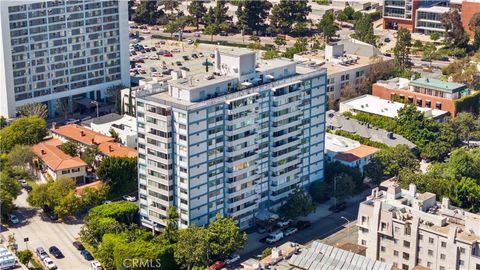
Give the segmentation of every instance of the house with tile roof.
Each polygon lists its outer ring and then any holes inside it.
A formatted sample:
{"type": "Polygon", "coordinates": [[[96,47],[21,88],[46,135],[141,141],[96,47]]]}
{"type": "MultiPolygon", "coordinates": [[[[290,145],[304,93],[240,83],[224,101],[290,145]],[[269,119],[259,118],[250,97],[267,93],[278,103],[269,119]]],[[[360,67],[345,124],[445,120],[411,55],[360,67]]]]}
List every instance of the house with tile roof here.
{"type": "Polygon", "coordinates": [[[94,131],[86,127],[74,124],[71,124],[58,127],[53,124],[51,131],[53,137],[58,139],[63,142],[72,141],[79,143],[82,151],[87,147],[97,147],[102,157],[108,156],[109,157],[136,157],[137,153],[135,149],[128,147],[116,142],[114,138],[94,131]]]}
{"type": "Polygon", "coordinates": [[[368,164],[373,156],[381,149],[361,144],[357,141],[344,137],[330,133],[326,133],[325,138],[325,150],[326,158],[327,162],[333,162],[337,161],[341,163],[346,166],[354,168],[359,168],[362,173],[364,166],[368,164]]]}
{"type": "Polygon", "coordinates": [[[77,184],[84,184],[85,182],[87,164],[78,157],[73,157],[65,153],[58,148],[62,143],[62,141],[53,137],[52,139],[46,140],[32,146],[32,150],[36,157],[34,163],[37,165],[33,166],[36,168],[35,173],[37,177],[44,181],[50,178],[56,180],[63,176],[71,178],[75,180],[77,184]]]}

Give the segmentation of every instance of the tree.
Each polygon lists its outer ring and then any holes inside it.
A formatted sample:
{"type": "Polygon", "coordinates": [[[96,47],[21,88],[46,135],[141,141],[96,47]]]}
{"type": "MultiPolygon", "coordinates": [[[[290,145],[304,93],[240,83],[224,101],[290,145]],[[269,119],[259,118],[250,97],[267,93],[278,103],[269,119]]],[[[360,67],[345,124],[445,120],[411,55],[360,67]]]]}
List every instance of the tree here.
{"type": "Polygon", "coordinates": [[[13,202],[16,197],[21,194],[21,187],[18,181],[9,175],[5,169],[0,172],[0,210],[1,216],[3,220],[7,220],[9,215],[14,208],[13,202]]]}
{"type": "Polygon", "coordinates": [[[263,259],[271,255],[272,253],[272,248],[270,247],[268,247],[264,249],[261,254],[261,258],[263,259]]]}
{"type": "Polygon", "coordinates": [[[467,46],[469,39],[468,35],[465,30],[461,21],[461,17],[459,12],[456,8],[452,10],[443,14],[441,18],[441,21],[445,29],[445,41],[449,44],[453,44],[453,46],[461,48],[465,48],[467,46]]]}
{"type": "Polygon", "coordinates": [[[119,133],[117,132],[112,128],[110,128],[109,132],[111,137],[114,138],[115,143],[116,142],[120,142],[121,144],[121,140],[119,136],[119,133]]]}
{"type": "Polygon", "coordinates": [[[269,14],[270,9],[272,8],[272,4],[268,1],[264,0],[248,0],[244,1],[241,1],[237,7],[236,15],[238,20],[237,24],[239,29],[241,29],[243,33],[249,34],[254,32],[258,35],[262,30],[262,32],[266,29],[265,22],[269,14]]]}
{"type": "Polygon", "coordinates": [[[103,204],[95,207],[90,210],[88,214],[85,218],[85,222],[86,221],[92,220],[100,218],[112,218],[121,223],[128,225],[133,223],[135,216],[139,210],[138,206],[134,203],[129,202],[125,201],[118,201],[107,204],[103,204]]]}
{"type": "Polygon", "coordinates": [[[9,235],[8,234],[7,244],[8,242],[7,247],[7,248],[13,251],[14,252],[16,252],[18,246],[16,240],[14,233],[9,235]]]}
{"type": "Polygon", "coordinates": [[[284,36],[277,36],[274,38],[274,42],[278,47],[279,50],[281,46],[283,46],[287,45],[286,41],[284,36]]]}
{"type": "Polygon", "coordinates": [[[355,97],[359,96],[357,89],[350,84],[346,84],[342,87],[341,92],[341,94],[340,101],[344,101],[349,100],[355,97]]]}
{"type": "Polygon", "coordinates": [[[80,231],[79,235],[82,240],[88,244],[96,248],[100,245],[103,236],[107,233],[117,233],[117,234],[121,232],[125,229],[125,225],[110,217],[93,217],[86,220],[80,231]]]}
{"type": "Polygon", "coordinates": [[[312,200],[301,188],[296,188],[289,196],[283,205],[279,209],[279,211],[284,217],[294,219],[301,216],[306,216],[312,212],[316,208],[313,204],[312,200]]]}
{"type": "Polygon", "coordinates": [[[306,0],[292,1],[294,0],[281,0],[279,3],[273,6],[270,16],[270,26],[272,31],[277,33],[288,34],[291,32],[296,23],[306,23],[308,14],[311,12],[311,8],[306,0]]]}
{"type": "Polygon", "coordinates": [[[293,58],[293,56],[294,54],[302,52],[307,51],[308,40],[305,38],[297,38],[297,39],[293,47],[289,47],[283,55],[285,57],[289,58],[293,58]]]}
{"type": "Polygon", "coordinates": [[[352,177],[350,175],[343,173],[338,173],[334,178],[333,184],[332,189],[333,187],[333,191],[332,193],[336,200],[336,203],[341,202],[343,202],[348,198],[354,194],[354,188],[355,184],[352,177]]]}
{"type": "Polygon", "coordinates": [[[404,169],[414,172],[418,171],[419,167],[419,163],[415,156],[413,155],[408,147],[404,145],[397,145],[397,146],[384,150],[378,153],[370,160],[370,164],[366,168],[366,175],[370,178],[376,183],[378,183],[386,177],[398,176],[400,171],[404,169]]]}
{"type": "Polygon", "coordinates": [[[468,178],[462,178],[455,186],[454,190],[453,188],[452,200],[455,204],[461,208],[475,213],[480,211],[480,200],[477,198],[480,198],[480,186],[474,179],[468,178]]]}
{"type": "Polygon", "coordinates": [[[206,26],[213,24],[215,24],[215,13],[213,7],[210,6],[207,11],[207,12],[204,16],[204,22],[206,26]]]}
{"type": "Polygon", "coordinates": [[[480,12],[476,12],[472,17],[469,22],[469,28],[474,34],[473,49],[476,50],[480,49],[480,12]]]}
{"type": "Polygon", "coordinates": [[[63,151],[64,153],[73,157],[78,156],[79,154],[80,149],[80,145],[76,142],[72,141],[67,141],[59,146],[59,149],[63,151]]]}
{"type": "Polygon", "coordinates": [[[187,8],[187,9],[189,13],[192,18],[192,21],[197,30],[199,29],[199,25],[200,23],[204,23],[203,17],[204,17],[207,11],[207,9],[204,5],[203,1],[195,0],[191,1],[187,8]]]}
{"type": "Polygon", "coordinates": [[[397,123],[396,132],[402,135],[408,139],[416,144],[420,149],[420,150],[424,148],[427,143],[435,140],[438,134],[439,127],[437,123],[430,118],[426,118],[422,112],[418,110],[415,105],[411,104],[406,105],[398,111],[398,115],[395,119],[397,123]]]}
{"type": "Polygon", "coordinates": [[[314,202],[318,203],[322,203],[326,201],[330,198],[330,189],[327,183],[323,181],[314,181],[309,187],[309,192],[311,197],[314,202]]]}
{"type": "Polygon", "coordinates": [[[46,124],[45,120],[36,116],[29,116],[27,117],[20,117],[13,121],[6,127],[0,130],[0,148],[2,152],[7,152],[11,150],[14,146],[18,144],[25,145],[32,145],[37,143],[41,141],[47,134],[46,124]]]}
{"type": "Polygon", "coordinates": [[[158,3],[159,5],[163,5],[163,9],[170,12],[169,13],[170,17],[173,17],[174,13],[174,12],[178,12],[178,7],[180,3],[180,1],[174,0],[159,0],[158,3]]]}
{"type": "Polygon", "coordinates": [[[436,41],[440,39],[440,33],[438,32],[433,32],[430,34],[430,38],[432,41],[436,41]]]}
{"type": "Polygon", "coordinates": [[[209,242],[210,260],[217,260],[225,258],[230,255],[236,250],[243,248],[247,240],[247,236],[245,232],[241,233],[238,226],[236,224],[234,219],[226,217],[223,217],[219,214],[217,214],[215,221],[211,222],[207,228],[207,234],[209,242]]]}
{"type": "Polygon", "coordinates": [[[365,15],[360,18],[355,24],[355,31],[353,35],[353,37],[369,44],[374,45],[376,44],[376,37],[374,34],[373,26],[373,22],[370,15],[365,15]]]}
{"type": "Polygon", "coordinates": [[[175,247],[174,256],[177,263],[182,266],[190,270],[194,266],[201,266],[205,267],[209,263],[208,254],[209,250],[207,229],[203,227],[197,227],[192,225],[187,228],[179,231],[178,241],[175,247]]]}
{"type": "Polygon", "coordinates": [[[34,159],[34,154],[30,146],[24,145],[15,145],[9,154],[10,161],[13,166],[19,166],[23,167],[27,164],[31,164],[33,157],[34,159]]]}
{"type": "Polygon", "coordinates": [[[462,112],[457,114],[455,118],[451,121],[459,137],[459,139],[466,142],[468,147],[470,147],[470,141],[476,137],[480,137],[480,118],[476,119],[473,115],[469,113],[462,112]]]}
{"type": "Polygon", "coordinates": [[[213,36],[219,33],[220,31],[220,29],[218,25],[216,24],[210,24],[206,26],[203,32],[204,34],[212,36],[211,37],[211,41],[213,41],[213,36]]]}
{"type": "Polygon", "coordinates": [[[265,52],[264,51],[263,58],[263,59],[268,60],[268,59],[272,59],[280,57],[280,51],[279,53],[278,49],[270,49],[265,52]]]}
{"type": "Polygon", "coordinates": [[[375,186],[377,186],[383,181],[385,176],[384,173],[385,169],[385,165],[383,161],[382,160],[378,158],[379,159],[372,158],[370,162],[366,165],[364,167],[364,172],[366,176],[370,179],[370,183],[371,183],[375,186]]]}
{"type": "Polygon", "coordinates": [[[80,158],[85,162],[91,166],[94,166],[96,162],[96,158],[99,153],[98,146],[94,145],[96,146],[86,147],[84,150],[80,155],[80,158]]]}
{"type": "Polygon", "coordinates": [[[28,249],[26,250],[17,251],[16,255],[20,263],[25,264],[23,265],[28,266],[28,264],[33,257],[33,253],[29,250],[28,249]]]}
{"type": "Polygon", "coordinates": [[[174,33],[175,33],[181,29],[179,23],[176,21],[171,21],[165,26],[164,31],[165,32],[170,34],[170,37],[172,37],[174,33]]]}
{"type": "Polygon", "coordinates": [[[228,22],[232,20],[232,17],[227,15],[228,9],[229,9],[227,5],[226,6],[226,1],[222,0],[217,0],[216,3],[215,7],[213,8],[214,14],[214,23],[218,25],[222,24],[220,23],[228,22]]]}
{"type": "Polygon", "coordinates": [[[40,118],[46,118],[48,114],[48,110],[46,105],[43,103],[29,103],[24,105],[17,108],[17,109],[21,116],[36,116],[40,118]]]}
{"type": "Polygon", "coordinates": [[[337,27],[335,24],[335,20],[333,12],[329,11],[327,11],[323,16],[319,23],[318,22],[317,27],[322,34],[326,41],[326,43],[330,41],[332,37],[336,35],[337,27]]]}
{"type": "Polygon", "coordinates": [[[96,174],[103,182],[107,183],[110,187],[110,196],[120,196],[133,191],[137,189],[137,158],[121,157],[105,157],[100,163],[97,168],[96,174]]]}
{"type": "Polygon", "coordinates": [[[176,234],[178,227],[178,220],[180,217],[175,206],[170,206],[167,210],[167,215],[165,219],[164,218],[165,224],[165,226],[164,233],[166,237],[170,242],[171,243],[173,243],[176,238],[176,234]]]}
{"type": "Polygon", "coordinates": [[[401,28],[397,33],[397,41],[395,47],[394,46],[395,66],[396,70],[399,75],[403,75],[408,72],[412,64],[409,56],[410,52],[411,42],[411,35],[409,31],[405,28],[401,28]]]}
{"type": "Polygon", "coordinates": [[[151,24],[151,25],[156,24],[159,20],[162,15],[163,17],[163,11],[158,11],[157,1],[140,1],[140,3],[138,4],[132,17],[133,20],[138,23],[151,24]]]}

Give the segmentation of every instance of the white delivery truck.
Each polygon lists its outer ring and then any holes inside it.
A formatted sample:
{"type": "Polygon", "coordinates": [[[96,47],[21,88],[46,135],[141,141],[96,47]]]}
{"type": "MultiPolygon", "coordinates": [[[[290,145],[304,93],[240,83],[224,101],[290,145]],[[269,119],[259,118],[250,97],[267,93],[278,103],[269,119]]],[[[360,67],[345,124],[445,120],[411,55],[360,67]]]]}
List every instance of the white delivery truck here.
{"type": "Polygon", "coordinates": [[[0,247],[0,270],[9,269],[14,268],[16,264],[16,257],[9,251],[5,248],[4,247],[0,247]]]}

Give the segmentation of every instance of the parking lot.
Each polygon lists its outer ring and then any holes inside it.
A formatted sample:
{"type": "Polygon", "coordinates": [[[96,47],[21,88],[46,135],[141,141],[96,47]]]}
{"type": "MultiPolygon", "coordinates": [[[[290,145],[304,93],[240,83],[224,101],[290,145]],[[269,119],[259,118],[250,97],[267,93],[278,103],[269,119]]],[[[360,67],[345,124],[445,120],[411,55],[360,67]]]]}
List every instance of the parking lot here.
{"type": "Polygon", "coordinates": [[[42,215],[42,211],[35,208],[30,207],[26,201],[27,194],[24,190],[23,193],[16,199],[15,203],[18,208],[14,213],[18,216],[20,223],[9,227],[2,226],[2,230],[1,234],[4,239],[8,239],[9,235],[14,234],[18,246],[18,250],[23,250],[27,248],[34,252],[36,248],[43,247],[48,253],[48,249],[52,246],[58,247],[63,254],[65,258],[57,259],[50,255],[53,262],[57,265],[58,269],[69,269],[73,270],[82,269],[91,269],[90,262],[86,261],[75,248],[72,244],[79,232],[82,225],[82,221],[74,220],[54,223],[46,217],[42,215]],[[26,244],[23,238],[28,238],[29,240],[26,244]]]}
{"type": "Polygon", "coordinates": [[[136,62],[136,67],[131,67],[131,75],[147,78],[151,77],[166,78],[170,78],[170,71],[185,68],[188,74],[198,74],[206,71],[205,63],[207,60],[210,64],[209,69],[210,73],[214,69],[212,65],[214,62],[213,54],[216,47],[220,48],[224,50],[233,50],[236,48],[207,44],[188,44],[188,40],[180,41],[166,40],[153,38],[149,35],[141,35],[145,39],[138,42],[130,42],[130,45],[139,44],[144,47],[145,51],[134,49],[135,53],[131,51],[130,56],[131,63],[135,60],[143,59],[136,62]],[[135,70],[140,74],[134,75],[135,70]],[[149,48],[150,52],[147,52],[146,47],[149,48]],[[156,51],[151,51],[152,47],[156,51]],[[155,59],[151,59],[152,55],[155,59]],[[165,70],[165,74],[161,73],[165,70]]]}

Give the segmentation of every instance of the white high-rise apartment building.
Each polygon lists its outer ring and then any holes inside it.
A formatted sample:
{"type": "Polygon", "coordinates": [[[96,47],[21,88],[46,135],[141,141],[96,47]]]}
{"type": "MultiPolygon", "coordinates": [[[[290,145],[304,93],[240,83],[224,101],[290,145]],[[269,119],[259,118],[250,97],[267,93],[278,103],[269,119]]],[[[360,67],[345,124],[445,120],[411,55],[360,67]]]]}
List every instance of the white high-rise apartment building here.
{"type": "Polygon", "coordinates": [[[323,180],[325,115],[325,96],[326,70],[317,67],[297,65],[294,61],[280,59],[257,62],[255,52],[238,48],[229,51],[216,52],[215,73],[206,73],[189,76],[183,75],[179,78],[169,81],[166,88],[144,95],[137,95],[140,212],[144,226],[159,228],[164,224],[167,208],[175,204],[180,215],[180,227],[192,224],[203,225],[211,221],[217,213],[235,218],[242,229],[253,226],[257,211],[279,204],[296,187],[303,187],[314,181],[323,180]]]}
{"type": "Polygon", "coordinates": [[[480,270],[480,216],[452,206],[448,198],[443,198],[441,203],[436,201],[436,195],[428,192],[418,193],[414,184],[410,185],[408,190],[401,189],[395,182],[387,181],[380,186],[385,190],[373,189],[371,194],[365,201],[360,204],[357,222],[358,232],[358,243],[367,247],[366,256],[370,258],[390,263],[399,268],[405,270],[412,269],[418,265],[434,270],[480,270]]]}
{"type": "Polygon", "coordinates": [[[58,99],[66,99],[65,104],[73,105],[73,99],[82,99],[101,100],[105,95],[105,91],[108,87],[122,84],[129,87],[128,22],[128,14],[127,1],[111,0],[53,0],[49,1],[31,0],[16,1],[2,0],[0,6],[0,115],[7,117],[15,117],[16,107],[29,103],[46,102],[51,117],[55,114],[58,99]]]}

